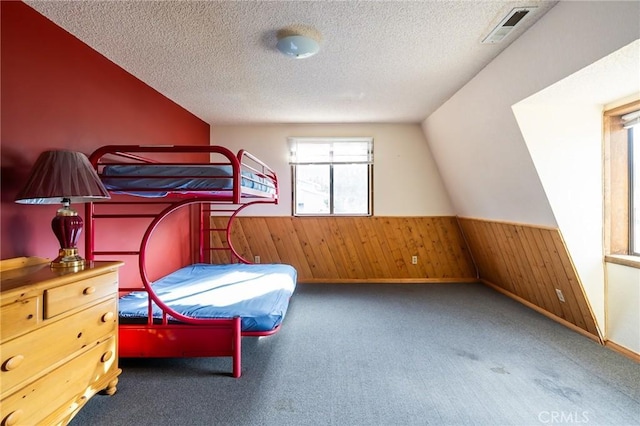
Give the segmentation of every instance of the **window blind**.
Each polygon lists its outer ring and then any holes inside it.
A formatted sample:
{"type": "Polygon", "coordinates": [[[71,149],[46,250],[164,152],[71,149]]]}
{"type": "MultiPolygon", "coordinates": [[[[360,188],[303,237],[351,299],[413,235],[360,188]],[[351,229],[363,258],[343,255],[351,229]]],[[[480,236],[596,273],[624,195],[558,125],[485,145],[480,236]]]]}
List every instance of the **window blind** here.
{"type": "Polygon", "coordinates": [[[627,129],[635,126],[640,125],[640,110],[638,110],[621,116],[622,123],[624,128],[627,129]]]}
{"type": "Polygon", "coordinates": [[[340,138],[324,138],[320,139],[302,138],[291,138],[289,141],[291,154],[290,159],[290,164],[373,164],[373,140],[369,138],[346,139],[340,138]]]}

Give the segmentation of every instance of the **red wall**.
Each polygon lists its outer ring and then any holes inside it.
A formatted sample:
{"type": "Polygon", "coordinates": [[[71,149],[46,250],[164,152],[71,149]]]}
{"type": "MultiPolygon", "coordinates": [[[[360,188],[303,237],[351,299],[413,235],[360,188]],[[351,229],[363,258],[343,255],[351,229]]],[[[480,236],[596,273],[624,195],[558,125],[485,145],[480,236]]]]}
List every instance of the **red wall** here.
{"type": "MultiPolygon", "coordinates": [[[[0,66],[0,85],[1,127],[0,133],[1,177],[1,259],[19,256],[39,256],[53,258],[57,255],[58,243],[50,229],[50,222],[58,206],[19,205],[14,203],[15,196],[24,182],[31,166],[42,151],[49,149],[70,149],[83,152],[88,155],[100,146],[108,144],[146,144],[209,145],[209,125],[134,77],[22,2],[1,1],[0,66]]],[[[84,256],[84,243],[80,241],[80,252],[84,256]]],[[[75,206],[82,216],[84,210],[82,206],[75,206]]],[[[167,258],[156,260],[166,264],[167,258]]],[[[176,246],[173,241],[165,247],[176,246]]]]}

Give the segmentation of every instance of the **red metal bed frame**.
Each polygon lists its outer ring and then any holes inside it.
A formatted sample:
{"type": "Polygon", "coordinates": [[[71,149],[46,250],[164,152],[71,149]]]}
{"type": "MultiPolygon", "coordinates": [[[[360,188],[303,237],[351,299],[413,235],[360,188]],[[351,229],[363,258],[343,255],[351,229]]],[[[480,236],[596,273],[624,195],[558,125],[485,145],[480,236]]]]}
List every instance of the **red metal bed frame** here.
{"type": "Polygon", "coordinates": [[[266,336],[276,333],[280,326],[270,331],[258,332],[242,332],[240,317],[225,319],[199,319],[183,315],[171,309],[153,291],[146,264],[146,249],[152,234],[162,220],[175,211],[186,206],[194,205],[199,207],[198,258],[200,263],[210,263],[210,253],[215,250],[229,250],[230,262],[252,263],[236,252],[231,240],[231,229],[235,218],[246,207],[260,203],[278,204],[278,183],[276,173],[261,160],[244,150],[235,154],[227,148],[218,146],[169,146],[109,145],[96,150],[89,158],[100,176],[105,165],[122,164],[166,164],[174,166],[208,164],[204,162],[162,162],[151,157],[168,154],[209,154],[209,158],[215,157],[214,165],[232,166],[233,180],[232,190],[213,195],[206,191],[191,190],[187,193],[182,192],[165,196],[161,201],[145,199],[135,196],[125,196],[126,201],[87,203],[85,210],[85,237],[86,257],[91,262],[97,256],[137,256],[140,275],[144,288],[120,287],[120,293],[144,290],[148,296],[148,318],[146,324],[119,324],[119,357],[232,357],[232,377],[241,377],[241,341],[243,336],[266,336]],[[107,250],[96,250],[95,229],[100,219],[129,219],[134,217],[151,219],[137,251],[107,250]],[[154,204],[166,207],[157,213],[100,213],[98,204],[122,205],[154,204]],[[275,188],[272,193],[242,187],[241,182],[243,170],[266,180],[275,188]],[[224,232],[226,244],[221,247],[211,247],[210,232],[224,232]],[[228,217],[226,229],[211,228],[211,214],[228,217]],[[151,315],[153,304],[161,308],[163,313],[161,322],[154,321],[151,315]]]}

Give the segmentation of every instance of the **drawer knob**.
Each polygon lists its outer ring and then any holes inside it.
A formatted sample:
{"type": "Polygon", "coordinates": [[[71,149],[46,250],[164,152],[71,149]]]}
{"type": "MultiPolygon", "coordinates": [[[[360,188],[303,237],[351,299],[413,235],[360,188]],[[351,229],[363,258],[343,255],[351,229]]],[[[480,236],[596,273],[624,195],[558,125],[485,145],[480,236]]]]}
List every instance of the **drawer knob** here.
{"type": "Polygon", "coordinates": [[[4,364],[2,369],[5,371],[9,371],[14,370],[20,366],[24,359],[24,355],[17,355],[8,359],[4,364]]]}
{"type": "Polygon", "coordinates": [[[106,362],[113,357],[113,352],[111,351],[107,351],[102,355],[101,360],[102,362],[106,362]]]}
{"type": "Polygon", "coordinates": [[[105,313],[102,317],[102,322],[108,322],[112,321],[114,317],[114,313],[110,311],[110,312],[105,313]]]}
{"type": "Polygon", "coordinates": [[[12,426],[18,424],[22,415],[23,411],[19,409],[18,409],[7,416],[2,424],[8,426],[12,426]]]}
{"type": "Polygon", "coordinates": [[[90,295],[94,293],[95,291],[95,287],[88,287],[84,289],[83,292],[84,295],[90,295]]]}

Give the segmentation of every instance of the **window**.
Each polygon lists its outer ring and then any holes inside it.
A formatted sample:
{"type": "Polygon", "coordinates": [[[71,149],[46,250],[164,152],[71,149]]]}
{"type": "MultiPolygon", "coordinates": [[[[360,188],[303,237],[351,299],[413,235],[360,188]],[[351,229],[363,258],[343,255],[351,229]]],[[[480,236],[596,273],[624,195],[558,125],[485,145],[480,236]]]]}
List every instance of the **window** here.
{"type": "Polygon", "coordinates": [[[290,138],[290,143],[293,184],[293,214],[297,216],[312,215],[360,215],[367,216],[372,214],[373,139],[369,138],[290,138]]]}
{"type": "Polygon", "coordinates": [[[640,256],[640,100],[605,112],[604,122],[605,138],[605,162],[604,166],[605,180],[605,254],[640,256]]]}

